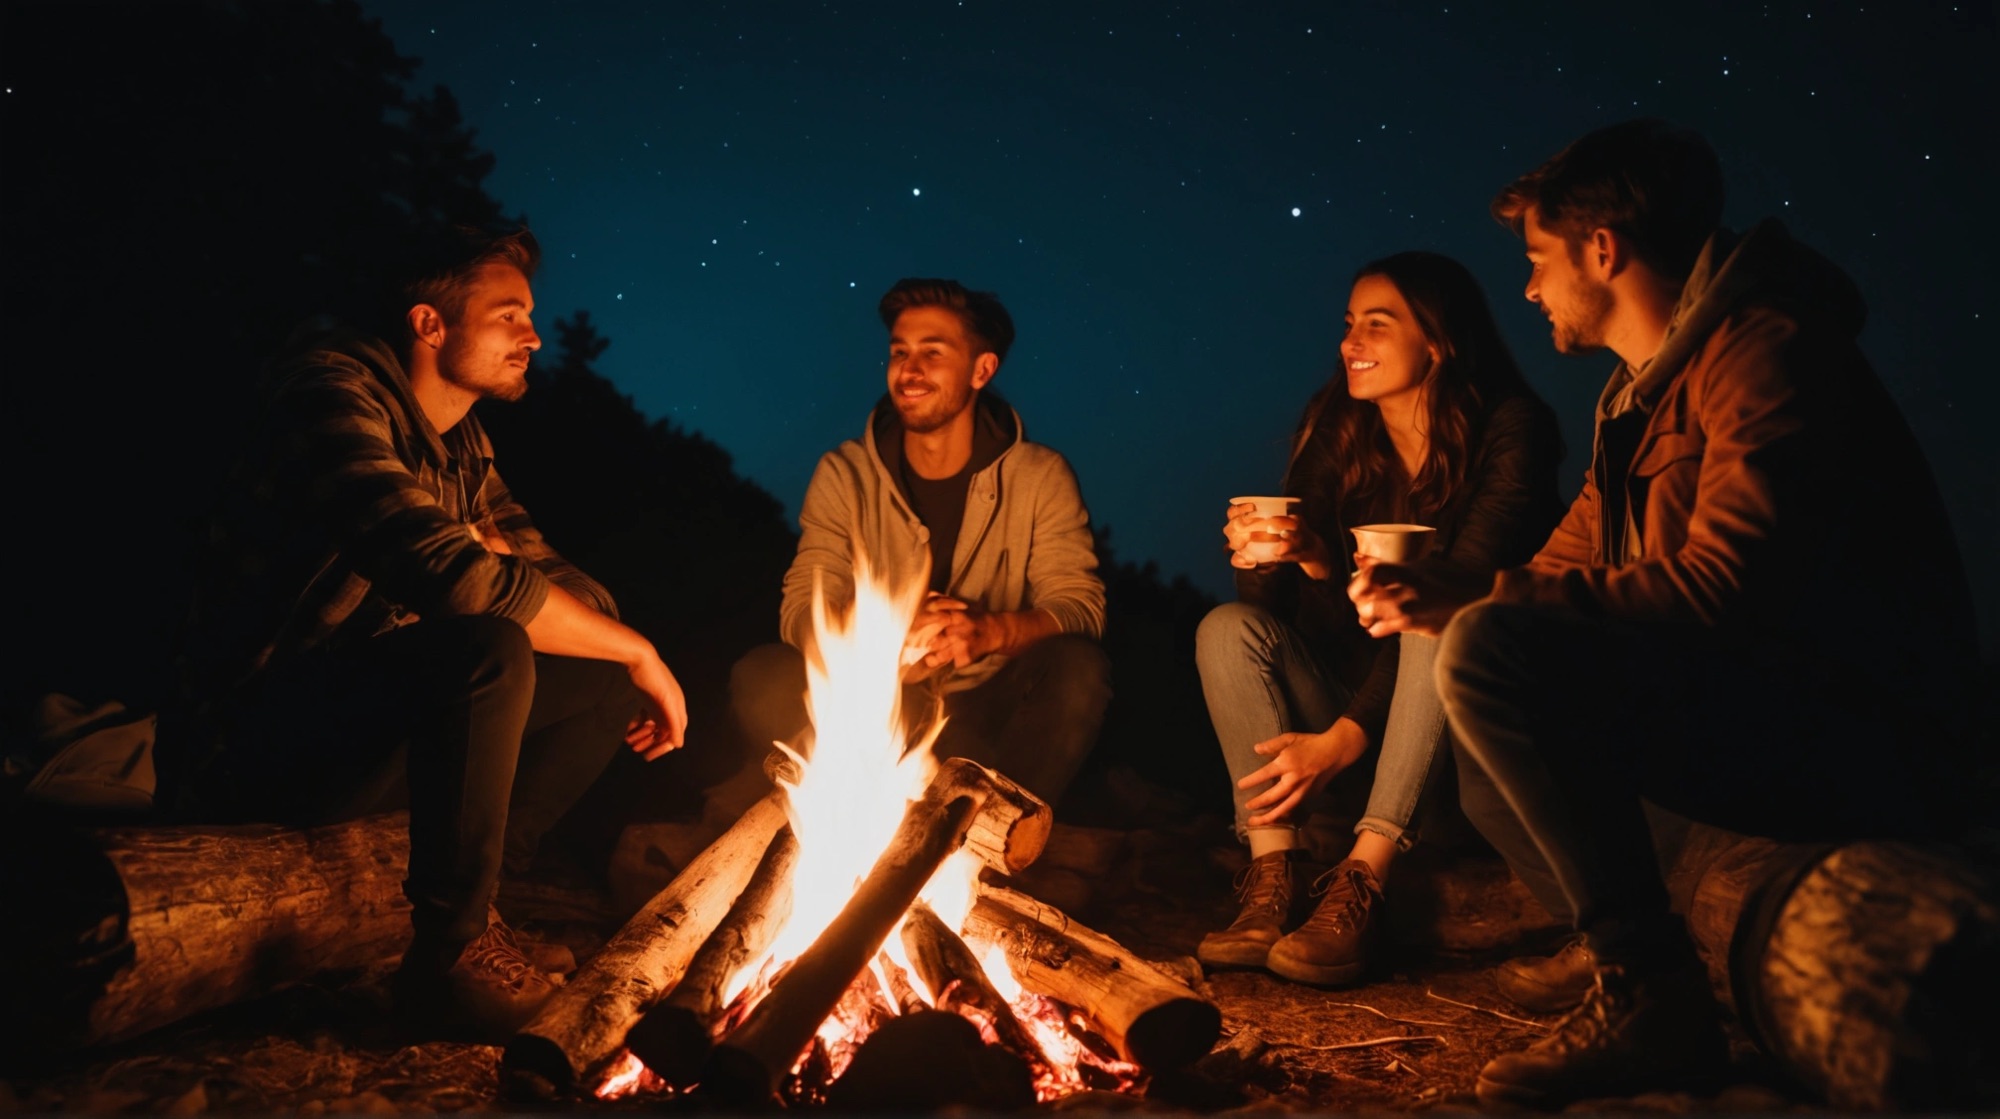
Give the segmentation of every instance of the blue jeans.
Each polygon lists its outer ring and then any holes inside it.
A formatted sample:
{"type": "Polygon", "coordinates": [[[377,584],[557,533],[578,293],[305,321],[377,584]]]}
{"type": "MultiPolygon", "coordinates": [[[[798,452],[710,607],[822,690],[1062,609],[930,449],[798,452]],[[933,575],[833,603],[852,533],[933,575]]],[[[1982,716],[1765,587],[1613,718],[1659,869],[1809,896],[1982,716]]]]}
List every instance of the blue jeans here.
{"type": "MultiPolygon", "coordinates": [[[[1197,661],[1208,708],[1233,784],[1272,760],[1253,751],[1255,744],[1291,731],[1319,733],[1332,726],[1352,700],[1350,691],[1324,673],[1297,632],[1264,609],[1233,602],[1217,607],[1205,617],[1197,633],[1197,661]]],[[[1432,777],[1446,730],[1446,719],[1433,681],[1432,666],[1437,640],[1415,635],[1402,635],[1397,679],[1367,808],[1355,831],[1376,831],[1406,851],[1417,839],[1414,816],[1422,793],[1432,777]]],[[[1246,801],[1264,790],[1234,788],[1235,827],[1241,838],[1248,827],[1246,801]]]]}

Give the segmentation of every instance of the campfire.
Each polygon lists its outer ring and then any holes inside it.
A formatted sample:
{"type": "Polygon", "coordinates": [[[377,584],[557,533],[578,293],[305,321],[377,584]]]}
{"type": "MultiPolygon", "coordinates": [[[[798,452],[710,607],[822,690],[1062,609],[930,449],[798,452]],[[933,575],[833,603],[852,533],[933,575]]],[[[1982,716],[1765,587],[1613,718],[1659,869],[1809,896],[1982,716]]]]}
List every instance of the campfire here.
{"type": "Polygon", "coordinates": [[[981,872],[1018,873],[1038,858],[1054,823],[1048,806],[1001,774],[961,758],[940,763],[930,752],[943,722],[910,729],[901,708],[904,638],[922,599],[922,587],[886,588],[857,560],[855,601],[845,618],[833,618],[821,594],[814,595],[817,656],[808,659],[808,740],[778,744],[767,769],[776,786],[633,918],[508,1046],[502,1068],[514,1083],[542,1094],[694,1093],[724,1105],[823,1103],[840,1096],[848,1073],[865,1082],[868,1042],[880,1032],[889,1080],[949,1064],[944,1055],[973,1034],[993,1051],[971,1059],[1046,1101],[1091,1088],[1132,1088],[1152,1070],[1186,1064],[1209,1050],[1219,1033],[1220,1013],[1183,983],[1049,906],[984,880],[981,872]]]}

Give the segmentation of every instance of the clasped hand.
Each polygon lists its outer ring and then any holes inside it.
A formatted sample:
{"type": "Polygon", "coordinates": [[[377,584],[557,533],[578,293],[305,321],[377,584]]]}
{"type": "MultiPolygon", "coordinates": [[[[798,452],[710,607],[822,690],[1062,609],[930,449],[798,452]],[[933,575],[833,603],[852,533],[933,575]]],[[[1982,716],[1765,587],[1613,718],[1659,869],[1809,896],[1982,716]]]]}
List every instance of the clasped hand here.
{"type": "Polygon", "coordinates": [[[947,665],[964,668],[999,649],[1005,641],[999,617],[974,608],[966,602],[931,591],[924,601],[912,623],[902,651],[906,679],[919,678],[947,665]]]}

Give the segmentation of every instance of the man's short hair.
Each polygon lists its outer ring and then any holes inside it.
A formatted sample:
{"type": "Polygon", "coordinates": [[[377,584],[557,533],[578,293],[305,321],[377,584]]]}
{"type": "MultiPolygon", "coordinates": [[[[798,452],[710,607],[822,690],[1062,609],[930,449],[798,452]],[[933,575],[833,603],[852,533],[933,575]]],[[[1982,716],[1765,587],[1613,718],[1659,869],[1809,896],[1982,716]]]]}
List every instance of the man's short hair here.
{"type": "Polygon", "coordinates": [[[519,226],[488,228],[461,226],[450,229],[420,248],[417,259],[396,290],[390,306],[384,309],[384,326],[399,349],[406,349],[416,341],[408,320],[408,310],[422,303],[435,307],[448,325],[457,323],[466,312],[475,279],[481,270],[492,264],[512,265],[531,281],[541,259],[538,242],[527,228],[519,226]]]}
{"type": "Polygon", "coordinates": [[[1637,257],[1666,277],[1680,280],[1689,274],[1705,242],[1721,222],[1725,189],[1719,161],[1712,147],[1697,133],[1657,119],[1638,119],[1598,129],[1573,142],[1553,158],[1503,189],[1490,206],[1494,217],[1520,235],[1524,233],[1528,212],[1533,209],[1541,226],[1562,237],[1575,254],[1593,229],[1608,228],[1631,240],[1637,257]]]}
{"type": "Polygon", "coordinates": [[[878,309],[884,325],[893,330],[897,317],[911,308],[934,306],[954,311],[974,343],[976,352],[992,352],[1003,363],[1016,334],[1012,318],[994,292],[970,291],[955,279],[905,278],[898,281],[881,299],[878,309]]]}

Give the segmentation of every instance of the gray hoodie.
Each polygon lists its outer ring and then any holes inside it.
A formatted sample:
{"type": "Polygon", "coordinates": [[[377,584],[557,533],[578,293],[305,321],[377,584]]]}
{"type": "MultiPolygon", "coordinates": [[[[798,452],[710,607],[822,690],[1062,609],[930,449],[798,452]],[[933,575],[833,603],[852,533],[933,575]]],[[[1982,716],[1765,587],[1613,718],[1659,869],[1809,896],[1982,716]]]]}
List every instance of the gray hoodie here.
{"type": "MultiPolygon", "coordinates": [[[[1046,610],[1065,632],[1101,637],[1106,606],[1088,520],[1074,472],[1059,452],[1025,440],[1018,412],[984,396],[978,404],[1002,424],[1008,445],[988,464],[972,475],[947,593],[987,612],[1046,610]]],[[[801,507],[799,548],[784,580],[780,627],[784,640],[802,650],[811,647],[812,600],[816,580],[837,612],[853,600],[853,553],[862,551],[876,575],[897,589],[928,582],[929,532],[905,498],[877,443],[878,404],[860,439],[847,441],[821,458],[801,507]]],[[[949,670],[940,687],[948,692],[965,690],[985,681],[1005,663],[1006,657],[994,654],[961,670],[949,670]]]]}

